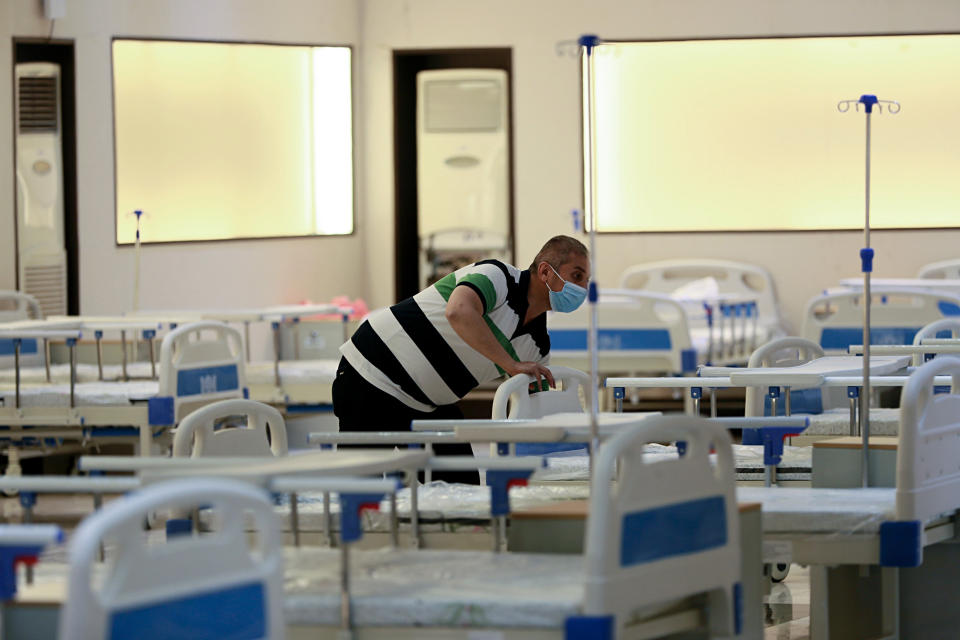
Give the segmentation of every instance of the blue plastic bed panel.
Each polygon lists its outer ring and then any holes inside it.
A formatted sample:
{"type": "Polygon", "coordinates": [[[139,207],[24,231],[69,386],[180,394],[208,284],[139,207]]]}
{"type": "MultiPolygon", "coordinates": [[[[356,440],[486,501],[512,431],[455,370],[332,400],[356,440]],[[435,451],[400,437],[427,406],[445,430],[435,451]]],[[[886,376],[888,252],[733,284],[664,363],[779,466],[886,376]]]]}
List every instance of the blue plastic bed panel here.
{"type": "Polygon", "coordinates": [[[938,302],[938,307],[941,313],[945,316],[955,316],[960,315],[960,305],[953,303],[945,301],[938,302]]]}
{"type": "Polygon", "coordinates": [[[604,616],[576,616],[567,618],[565,622],[564,635],[564,640],[613,640],[615,636],[615,619],[611,614],[604,616]]]}
{"type": "MultiPolygon", "coordinates": [[[[669,331],[665,329],[598,329],[598,349],[603,350],[642,351],[655,350],[669,351],[672,347],[669,331]]],[[[588,347],[588,331],[584,329],[549,329],[549,333],[552,350],[569,351],[585,351],[588,347]]]]}
{"type": "Polygon", "coordinates": [[[923,534],[923,524],[919,521],[890,521],[881,523],[880,528],[880,565],[886,567],[919,567],[922,562],[923,534]]]}
{"type": "Polygon", "coordinates": [[[533,443],[517,443],[515,449],[517,456],[537,456],[569,451],[586,450],[588,446],[587,443],[550,443],[537,442],[533,443]]]}
{"type": "MultiPolygon", "coordinates": [[[[820,344],[824,349],[838,349],[847,350],[850,345],[859,345],[863,343],[863,332],[862,327],[851,327],[847,328],[826,328],[821,331],[820,344]]],[[[912,344],[915,335],[921,327],[871,327],[870,345],[907,345],[912,344]]]]}
{"type": "MultiPolygon", "coordinates": [[[[37,339],[21,339],[21,355],[32,355],[37,354],[39,350],[37,339]]],[[[0,339],[0,356],[15,356],[15,347],[13,339],[0,339]]]]}
{"type": "Polygon", "coordinates": [[[177,396],[187,396],[238,390],[239,386],[239,380],[238,369],[236,365],[224,365],[192,369],[179,370],[177,377],[177,396]]]}
{"type": "MultiPolygon", "coordinates": [[[[792,414],[823,414],[822,394],[820,389],[790,389],[791,410],[792,414]]],[[[770,408],[771,400],[769,396],[764,396],[764,416],[770,416],[771,412],[770,408]]],[[[777,416],[785,416],[786,402],[779,401],[777,405],[777,416]]]]}
{"type": "Polygon", "coordinates": [[[116,612],[109,621],[109,639],[166,640],[173,638],[190,638],[198,640],[257,640],[266,637],[266,596],[262,582],[256,582],[215,591],[116,612]]]}
{"type": "Polygon", "coordinates": [[[622,520],[620,565],[624,567],[646,563],[680,555],[695,553],[722,546],[727,543],[727,529],[725,501],[723,496],[715,496],[626,514],[622,520]]]}
{"type": "Polygon", "coordinates": [[[175,424],[175,413],[174,398],[170,396],[156,396],[148,399],[148,424],[152,426],[170,426],[175,424]]]}

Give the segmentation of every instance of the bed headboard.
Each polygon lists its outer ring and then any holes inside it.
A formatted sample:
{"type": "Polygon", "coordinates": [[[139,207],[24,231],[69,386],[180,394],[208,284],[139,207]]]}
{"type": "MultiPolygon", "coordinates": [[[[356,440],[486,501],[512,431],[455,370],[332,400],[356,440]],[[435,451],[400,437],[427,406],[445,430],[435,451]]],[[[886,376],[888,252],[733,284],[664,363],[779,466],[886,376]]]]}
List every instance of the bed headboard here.
{"type": "Polygon", "coordinates": [[[938,515],[960,509],[960,394],[960,358],[942,355],[915,370],[902,391],[897,464],[897,480],[896,507],[898,520],[924,522],[938,515]],[[950,394],[934,394],[934,379],[936,375],[950,375],[954,378],[950,394]]]}
{"type": "Polygon", "coordinates": [[[164,338],[161,345],[159,383],[159,395],[174,397],[175,419],[178,421],[191,411],[216,400],[245,397],[245,379],[243,340],[239,331],[223,323],[212,321],[204,321],[186,325],[168,333],[164,338]]]}
{"type": "MultiPolygon", "coordinates": [[[[605,373],[669,372],[676,373],[695,370],[697,357],[692,345],[687,316],[682,305],[665,294],[620,290],[603,290],[598,305],[598,348],[601,370],[605,373]]],[[[551,342],[551,363],[564,365],[583,370],[590,369],[588,348],[589,304],[572,313],[548,312],[547,319],[551,342]]]]}
{"type": "Polygon", "coordinates": [[[638,425],[626,428],[601,446],[595,468],[585,546],[587,615],[615,615],[620,626],[637,608],[654,605],[702,592],[710,593],[711,629],[716,635],[732,635],[740,568],[738,507],[735,492],[735,471],[730,438],[725,428],[693,416],[663,416],[648,418],[638,425]],[[643,448],[646,443],[685,440],[686,452],[681,458],[651,462],[644,458],[643,448]],[[716,450],[716,465],[710,461],[711,447],[716,450]],[[611,484],[618,466],[617,485],[611,484]]]}
{"type": "Polygon", "coordinates": [[[217,637],[272,638],[283,636],[283,556],[279,523],[265,492],[247,484],[215,478],[191,478],[154,485],[125,496],[85,519],[73,536],[69,548],[70,571],[68,596],[61,612],[59,640],[132,637],[148,640],[176,637],[217,637]],[[149,513],[168,507],[191,509],[201,504],[208,505],[220,516],[217,532],[202,536],[179,536],[161,544],[148,544],[141,525],[149,513]],[[105,539],[116,542],[115,556],[100,587],[91,586],[91,572],[98,549],[105,539]],[[247,513],[252,514],[257,530],[255,550],[250,548],[246,531],[247,513]]]}
{"type": "MultiPolygon", "coordinates": [[[[43,314],[38,301],[33,296],[18,291],[6,290],[0,290],[0,323],[32,319],[43,319],[43,314]]],[[[35,338],[21,339],[21,366],[30,366],[43,364],[45,355],[41,352],[41,340],[35,338]]],[[[13,368],[15,359],[15,348],[13,339],[0,338],[0,368],[13,368]]]]}
{"type": "Polygon", "coordinates": [[[720,293],[737,295],[756,300],[759,320],[765,323],[780,323],[780,316],[775,287],[771,274],[763,267],[733,261],[691,258],[661,261],[631,266],[621,274],[619,287],[625,289],[642,289],[646,291],[669,294],[692,281],[710,277],[716,280],[720,293]]]}
{"type": "MultiPolygon", "coordinates": [[[[873,303],[871,309],[871,344],[911,344],[916,333],[925,325],[945,317],[960,315],[960,297],[913,289],[885,289],[872,291],[873,303]]],[[[862,326],[863,320],[862,291],[824,293],[808,301],[804,316],[802,336],[820,345],[829,353],[846,352],[850,344],[862,344],[862,326]]]]}
{"type": "Polygon", "coordinates": [[[925,265],[919,270],[917,278],[933,278],[960,279],[960,259],[951,259],[925,265]]]}

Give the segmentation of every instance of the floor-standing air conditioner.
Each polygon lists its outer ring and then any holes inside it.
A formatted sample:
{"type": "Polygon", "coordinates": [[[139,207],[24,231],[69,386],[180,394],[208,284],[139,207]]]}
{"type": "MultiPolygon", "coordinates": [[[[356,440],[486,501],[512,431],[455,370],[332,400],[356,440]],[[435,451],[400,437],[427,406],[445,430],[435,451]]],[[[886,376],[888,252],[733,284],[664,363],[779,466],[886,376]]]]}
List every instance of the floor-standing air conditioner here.
{"type": "Polygon", "coordinates": [[[67,279],[64,234],[64,207],[61,134],[60,69],[57,64],[37,62],[17,64],[15,68],[15,94],[16,150],[18,287],[37,299],[45,316],[67,313],[67,279]]]}
{"type": "Polygon", "coordinates": [[[420,244],[422,284],[426,284],[467,263],[486,257],[508,257],[510,242],[508,152],[508,95],[507,74],[504,70],[464,68],[422,71],[417,74],[417,117],[418,233],[420,244]]]}

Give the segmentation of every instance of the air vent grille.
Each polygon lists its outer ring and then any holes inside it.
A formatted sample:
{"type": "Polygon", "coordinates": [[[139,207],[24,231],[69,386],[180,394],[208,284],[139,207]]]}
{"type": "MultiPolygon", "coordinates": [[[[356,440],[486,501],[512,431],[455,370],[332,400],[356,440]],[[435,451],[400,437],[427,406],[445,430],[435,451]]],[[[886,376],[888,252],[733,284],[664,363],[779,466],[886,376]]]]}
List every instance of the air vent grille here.
{"type": "Polygon", "coordinates": [[[27,265],[24,270],[24,277],[23,290],[37,299],[45,318],[54,315],[66,315],[66,280],[64,266],[60,265],[41,266],[27,265]]]}
{"type": "Polygon", "coordinates": [[[18,92],[19,114],[19,133],[55,132],[58,130],[57,95],[57,77],[23,76],[19,78],[18,92]]]}

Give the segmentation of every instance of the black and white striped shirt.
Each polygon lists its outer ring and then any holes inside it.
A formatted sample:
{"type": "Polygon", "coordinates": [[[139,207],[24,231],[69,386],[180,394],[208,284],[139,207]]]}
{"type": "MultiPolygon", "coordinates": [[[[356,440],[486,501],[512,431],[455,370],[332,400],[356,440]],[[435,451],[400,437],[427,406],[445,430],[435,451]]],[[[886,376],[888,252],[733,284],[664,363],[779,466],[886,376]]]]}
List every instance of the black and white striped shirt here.
{"type": "Polygon", "coordinates": [[[528,307],[527,295],[531,274],[496,260],[485,260],[457,270],[421,292],[390,307],[372,312],[340,350],[352,367],[369,382],[414,409],[427,412],[438,406],[454,403],[479,384],[496,378],[504,373],[498,366],[468,345],[458,336],[445,317],[446,304],[455,286],[468,286],[477,293],[483,303],[483,318],[500,343],[515,360],[548,364],[550,344],[546,328],[546,313],[539,315],[524,327],[522,323],[528,307]]]}

